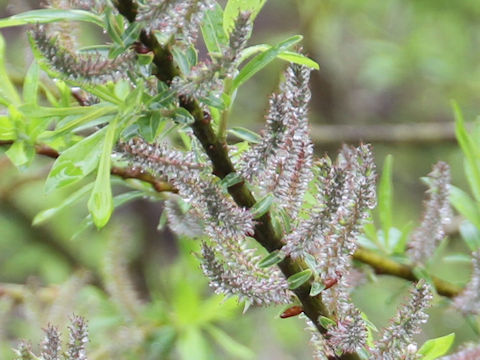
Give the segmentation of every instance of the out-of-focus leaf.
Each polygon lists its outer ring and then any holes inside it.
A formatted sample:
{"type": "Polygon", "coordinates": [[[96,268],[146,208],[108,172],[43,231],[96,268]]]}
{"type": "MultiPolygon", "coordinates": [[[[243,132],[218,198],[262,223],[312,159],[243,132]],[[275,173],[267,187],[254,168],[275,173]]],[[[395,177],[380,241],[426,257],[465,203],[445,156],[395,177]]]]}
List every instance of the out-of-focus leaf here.
{"type": "Polygon", "coordinates": [[[468,221],[464,221],[460,226],[460,233],[463,239],[471,251],[474,252],[480,249],[480,228],[477,226],[468,221]]]}
{"type": "Polygon", "coordinates": [[[455,334],[451,332],[451,334],[441,337],[433,339],[426,341],[418,351],[419,354],[423,355],[422,360],[434,360],[444,355],[448,352],[451,347],[453,343],[455,338],[455,334]]]}
{"type": "Polygon", "coordinates": [[[451,203],[455,208],[455,209],[472,223],[478,228],[480,228],[480,212],[478,204],[473,201],[469,195],[462,190],[450,184],[449,191],[449,198],[451,203]]]}
{"type": "Polygon", "coordinates": [[[277,250],[272,252],[263,258],[257,265],[261,268],[267,268],[277,264],[281,262],[285,257],[285,253],[279,250],[277,250]]]}
{"type": "Polygon", "coordinates": [[[32,222],[33,225],[38,225],[50,219],[67,208],[71,206],[78,201],[84,196],[90,192],[93,187],[93,183],[89,183],[69,196],[57,206],[52,208],[47,209],[42,211],[35,216],[32,222]]]}
{"type": "Polygon", "coordinates": [[[24,140],[18,140],[20,141],[15,141],[5,153],[13,164],[18,167],[25,165],[32,160],[35,154],[34,148],[24,140]]]}
{"type": "Polygon", "coordinates": [[[222,330],[217,327],[211,325],[207,325],[206,329],[215,341],[224,349],[226,353],[235,358],[248,360],[249,359],[255,359],[255,353],[251,350],[245,346],[239,343],[227,334],[222,330]]]}
{"type": "Polygon", "coordinates": [[[12,120],[7,116],[0,116],[0,140],[15,140],[16,138],[16,131],[15,126],[12,120]]]}
{"type": "Polygon", "coordinates": [[[7,73],[5,65],[5,42],[3,37],[0,33],[0,98],[2,98],[8,103],[6,104],[11,104],[17,106],[21,103],[20,97],[10,79],[7,73]]]}
{"type": "Polygon", "coordinates": [[[455,129],[457,140],[465,156],[465,169],[467,178],[476,201],[480,201],[480,165],[479,161],[480,157],[480,150],[476,145],[475,141],[471,137],[465,127],[463,115],[457,103],[453,103],[453,107],[455,116],[455,129]]]}
{"type": "Polygon", "coordinates": [[[33,104],[31,105],[37,106],[38,104],[39,75],[40,68],[38,64],[34,61],[31,65],[25,77],[23,87],[23,95],[24,103],[33,104]]]}

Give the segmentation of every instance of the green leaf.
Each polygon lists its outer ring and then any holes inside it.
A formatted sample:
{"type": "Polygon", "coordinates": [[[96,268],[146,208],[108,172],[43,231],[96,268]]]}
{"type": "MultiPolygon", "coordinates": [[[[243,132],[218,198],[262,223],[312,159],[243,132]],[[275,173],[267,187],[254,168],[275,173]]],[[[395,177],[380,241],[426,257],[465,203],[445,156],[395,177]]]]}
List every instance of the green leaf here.
{"type": "Polygon", "coordinates": [[[104,28],[104,23],[101,17],[87,11],[81,10],[46,9],[38,9],[29,11],[14,15],[8,18],[0,19],[0,28],[15,26],[25,25],[29,24],[48,23],[60,21],[83,21],[92,23],[104,28]]]}
{"type": "Polygon", "coordinates": [[[104,227],[110,218],[114,208],[113,204],[110,180],[111,154],[115,139],[115,133],[118,118],[108,125],[103,144],[103,148],[98,169],[96,181],[88,203],[88,208],[92,216],[93,221],[97,228],[101,228],[104,227]]]}
{"type": "Polygon", "coordinates": [[[235,127],[233,128],[228,130],[229,133],[243,140],[245,140],[251,143],[255,143],[258,144],[262,142],[262,140],[261,136],[254,132],[248,129],[241,127],[235,127]]]}
{"type": "Polygon", "coordinates": [[[206,337],[204,337],[202,333],[200,328],[192,326],[187,326],[182,332],[177,339],[176,347],[178,350],[179,356],[178,360],[211,360],[210,348],[206,337]]]}
{"type": "Polygon", "coordinates": [[[464,154],[466,164],[465,169],[468,180],[476,201],[480,201],[480,168],[478,160],[480,157],[480,149],[478,149],[475,142],[471,137],[465,127],[463,116],[457,103],[453,102],[453,107],[455,115],[455,129],[457,140],[464,154]]]}
{"type": "Polygon", "coordinates": [[[10,117],[6,116],[0,116],[0,140],[15,140],[17,136],[16,133],[16,129],[14,124],[10,117]]]}
{"type": "Polygon", "coordinates": [[[251,12],[250,21],[253,22],[255,18],[266,2],[266,0],[229,0],[226,5],[223,16],[223,26],[225,33],[230,34],[234,26],[236,20],[240,12],[251,12]]]}
{"type": "Polygon", "coordinates": [[[449,198],[451,203],[455,208],[458,212],[466,218],[478,228],[480,228],[480,212],[479,208],[478,203],[474,202],[469,195],[462,190],[450,184],[449,189],[449,198]]]}
{"type": "MultiPolygon", "coordinates": [[[[90,112],[94,108],[98,108],[98,105],[90,106],[83,106],[61,107],[48,107],[36,106],[28,104],[20,106],[19,110],[27,117],[35,117],[39,118],[54,117],[61,117],[75,115],[81,115],[90,112]]],[[[99,106],[102,107],[103,105],[99,106]]]]}
{"type": "Polygon", "coordinates": [[[468,221],[465,221],[461,223],[460,228],[460,233],[463,239],[471,251],[474,252],[480,249],[480,228],[475,226],[475,225],[468,221]]]}
{"type": "Polygon", "coordinates": [[[438,358],[444,355],[448,352],[451,347],[453,343],[455,338],[455,334],[451,332],[451,334],[441,337],[429,340],[424,343],[417,353],[423,355],[422,360],[433,360],[438,358]]]}
{"type": "Polygon", "coordinates": [[[318,320],[320,324],[324,329],[328,329],[332,326],[336,326],[336,322],[333,320],[329,318],[324,316],[320,316],[318,319],[318,320]]]}
{"type": "Polygon", "coordinates": [[[4,98],[8,103],[17,106],[21,104],[21,99],[9,77],[6,70],[5,63],[5,42],[3,37],[0,33],[0,97],[4,98]]]}
{"type": "Polygon", "coordinates": [[[280,250],[276,250],[270,253],[259,262],[258,265],[261,268],[266,268],[270,267],[279,263],[285,258],[285,254],[280,250]]]}
{"type": "Polygon", "coordinates": [[[228,174],[221,180],[220,185],[228,189],[228,188],[240,183],[244,181],[243,177],[238,173],[237,172],[233,172],[228,174]]]}
{"type": "Polygon", "coordinates": [[[390,154],[384,159],[383,170],[382,175],[379,183],[378,194],[378,210],[380,221],[383,231],[385,238],[385,242],[386,248],[390,248],[389,245],[389,233],[392,226],[393,196],[393,185],[392,178],[393,158],[390,154]]]}
{"type": "Polygon", "coordinates": [[[289,288],[289,289],[293,290],[299,287],[308,281],[312,275],[312,271],[310,269],[306,269],[289,277],[287,280],[289,288]]]}
{"type": "MultiPolygon", "coordinates": [[[[302,54],[292,51],[281,51],[277,56],[280,59],[293,63],[306,66],[315,70],[319,70],[319,64],[313,60],[302,54]]],[[[255,54],[259,52],[264,52],[272,48],[272,46],[265,44],[259,44],[247,48],[243,50],[240,56],[240,62],[242,62],[246,59],[255,54]]]]}
{"type": "Polygon", "coordinates": [[[191,114],[184,108],[181,107],[176,109],[174,113],[172,118],[174,122],[178,124],[187,125],[193,124],[195,120],[191,114]]]}
{"type": "Polygon", "coordinates": [[[23,97],[24,103],[31,104],[37,107],[38,103],[39,76],[40,67],[35,60],[31,65],[25,77],[23,87],[23,97]]]}
{"type": "Polygon", "coordinates": [[[78,201],[84,196],[90,192],[93,187],[93,183],[89,183],[75,192],[69,196],[57,206],[52,208],[47,209],[42,211],[35,216],[32,222],[33,225],[38,225],[52,218],[59,213],[60,213],[65,209],[71,206],[78,201]]]}
{"type": "Polygon", "coordinates": [[[259,218],[269,211],[270,208],[273,203],[274,199],[274,198],[273,194],[269,193],[268,194],[254,204],[250,209],[254,219],[258,219],[259,218]]]}
{"type": "Polygon", "coordinates": [[[298,35],[289,38],[274,46],[268,50],[256,56],[241,69],[239,73],[235,78],[232,86],[232,90],[235,90],[272,61],[281,53],[302,40],[302,36],[298,35]]]}
{"type": "Polygon", "coordinates": [[[82,140],[62,153],[56,160],[46,180],[45,189],[47,193],[53,190],[73,184],[77,182],[93,171],[97,166],[102,150],[101,144],[103,143],[107,127],[97,132],[82,140]]]}
{"type": "Polygon", "coordinates": [[[219,329],[219,328],[209,324],[208,323],[205,327],[207,331],[218,344],[230,355],[229,358],[243,359],[247,360],[256,358],[255,353],[247,347],[239,343],[222,330],[219,329]]]}
{"type": "MultiPolygon", "coordinates": [[[[145,196],[145,192],[141,191],[132,191],[118,195],[113,198],[113,203],[115,209],[126,203],[132,200],[140,198],[145,196]]],[[[93,225],[93,222],[91,214],[88,214],[82,221],[76,230],[77,230],[72,237],[72,239],[76,239],[82,232],[93,225]]],[[[91,183],[92,186],[95,183],[91,183]]]]}
{"type": "Polygon", "coordinates": [[[223,25],[223,10],[221,6],[215,1],[215,5],[213,9],[210,9],[205,13],[202,24],[201,29],[204,41],[208,51],[211,54],[219,54],[223,51],[221,50],[228,45],[228,38],[224,30],[223,25]]]}
{"type": "MultiPolygon", "coordinates": [[[[97,119],[99,119],[109,114],[113,115],[118,109],[113,106],[104,106],[96,108],[92,108],[91,111],[82,116],[77,117],[70,121],[63,123],[57,128],[54,131],[55,134],[58,134],[85,124],[97,119]]],[[[111,119],[110,117],[106,117],[105,120],[111,119]]]]}
{"type": "Polygon", "coordinates": [[[34,156],[35,152],[33,147],[29,144],[22,140],[13,143],[10,147],[5,153],[13,164],[17,167],[27,164],[34,156]]]}
{"type": "Polygon", "coordinates": [[[313,297],[316,296],[322,292],[326,287],[323,283],[316,281],[314,281],[310,290],[310,294],[309,295],[313,297]]]}

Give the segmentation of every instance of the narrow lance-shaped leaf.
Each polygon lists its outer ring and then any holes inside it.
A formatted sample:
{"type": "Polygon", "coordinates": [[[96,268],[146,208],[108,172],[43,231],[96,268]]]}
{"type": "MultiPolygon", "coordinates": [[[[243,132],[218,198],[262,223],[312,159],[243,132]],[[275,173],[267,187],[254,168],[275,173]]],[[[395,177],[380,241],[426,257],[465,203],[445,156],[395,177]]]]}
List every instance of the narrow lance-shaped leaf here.
{"type": "Polygon", "coordinates": [[[477,201],[480,201],[480,168],[478,159],[480,155],[480,151],[471,137],[465,127],[463,115],[457,103],[453,103],[453,107],[455,115],[455,129],[457,140],[465,156],[465,171],[472,191],[477,201]]]}
{"type": "MultiPolygon", "coordinates": [[[[296,52],[287,50],[281,52],[276,56],[280,59],[293,63],[306,66],[313,69],[318,70],[320,68],[318,63],[304,55],[296,52]]],[[[264,52],[272,48],[272,45],[262,44],[258,44],[244,49],[240,56],[239,63],[259,52],[264,52]]]]}
{"type": "Polygon", "coordinates": [[[49,23],[61,21],[81,21],[93,23],[101,27],[105,27],[103,20],[98,16],[88,11],[71,9],[70,10],[60,9],[38,9],[17,14],[7,18],[0,19],[0,28],[24,25],[30,24],[49,23]]]}
{"type": "Polygon", "coordinates": [[[302,36],[297,35],[289,38],[276,45],[270,49],[256,56],[240,70],[239,74],[234,78],[232,89],[236,89],[271,62],[277,57],[279,53],[286,50],[302,40],[302,36]]]}
{"type": "Polygon", "coordinates": [[[289,277],[287,280],[288,281],[289,289],[293,290],[299,287],[308,281],[312,275],[312,271],[310,269],[306,269],[289,277]]]}
{"type": "Polygon", "coordinates": [[[92,216],[95,225],[99,228],[104,227],[110,218],[113,211],[113,204],[110,180],[111,154],[114,145],[116,128],[118,117],[113,122],[108,125],[106,133],[96,179],[93,191],[88,202],[88,208],[92,216]]]}
{"type": "Polygon", "coordinates": [[[220,5],[216,1],[214,8],[206,11],[204,17],[201,29],[204,41],[207,48],[210,54],[220,54],[222,50],[228,43],[228,39],[223,27],[223,11],[220,5]]]}
{"type": "Polygon", "coordinates": [[[34,61],[31,65],[25,77],[23,88],[23,98],[25,103],[31,104],[35,106],[38,104],[38,99],[39,77],[39,73],[40,69],[38,64],[34,61]]]}

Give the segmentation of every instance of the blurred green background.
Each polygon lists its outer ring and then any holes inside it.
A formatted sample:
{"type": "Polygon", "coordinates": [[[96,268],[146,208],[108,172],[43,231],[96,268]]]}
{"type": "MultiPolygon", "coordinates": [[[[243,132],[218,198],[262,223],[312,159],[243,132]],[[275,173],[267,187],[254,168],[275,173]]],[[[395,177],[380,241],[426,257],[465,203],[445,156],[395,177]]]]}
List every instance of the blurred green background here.
{"type": "MultiPolygon", "coordinates": [[[[32,219],[39,211],[60,203],[69,192],[44,193],[42,183],[51,164],[50,160],[38,158],[34,166],[21,172],[13,168],[5,157],[0,156],[0,359],[13,359],[11,349],[19,338],[30,338],[35,346],[41,339],[41,329],[49,320],[64,327],[69,314],[73,312],[86,316],[91,327],[92,359],[110,358],[114,354],[121,359],[307,359],[310,355],[303,319],[277,319],[283,308],[243,310],[233,299],[223,302],[221,297],[213,297],[200,271],[195,253],[199,244],[189,240],[176,239],[168,229],[157,230],[162,205],[140,199],[117,210],[111,225],[101,231],[85,230],[73,238],[86,214],[85,201],[63,211],[54,221],[42,226],[31,227],[32,219]],[[117,255],[125,264],[108,263],[113,241],[125,241],[126,253],[117,255]],[[132,284],[115,284],[115,272],[127,269],[132,284]],[[129,285],[135,289],[139,299],[129,299],[129,285]],[[108,300],[107,292],[116,294],[118,302],[108,300]],[[2,287],[18,297],[2,296],[2,287]],[[187,357],[189,349],[196,349],[194,357],[187,357]],[[139,300],[141,311],[131,310],[139,300]],[[87,269],[90,274],[86,278],[79,268],[87,269]]],[[[394,154],[395,226],[418,222],[424,188],[419,179],[429,172],[434,161],[443,160],[451,165],[454,184],[465,189],[461,155],[454,138],[451,99],[458,100],[467,119],[474,119],[479,113],[480,64],[478,50],[480,43],[480,2],[473,0],[297,0],[271,1],[257,18],[251,43],[274,43],[292,34],[303,34],[303,51],[320,64],[320,71],[312,73],[311,125],[317,154],[335,153],[342,143],[373,142],[379,169],[387,153],[394,154]]],[[[276,89],[284,63],[277,61],[246,84],[239,92],[232,116],[232,123],[255,129],[261,128],[270,93],[276,89]]],[[[377,326],[385,325],[406,293],[407,285],[404,281],[385,277],[377,278],[358,287],[354,295],[356,302],[377,326]]],[[[475,333],[462,318],[449,309],[443,300],[431,312],[432,316],[421,339],[457,332],[457,343],[476,339],[475,333]]],[[[19,84],[31,60],[23,27],[1,30],[7,41],[8,69],[19,84]]],[[[433,266],[439,276],[463,284],[469,279],[469,263],[438,264],[433,266]]],[[[0,1],[0,13],[2,17],[41,6],[37,1],[0,1]]],[[[454,226],[445,252],[466,251],[454,226]]],[[[84,44],[98,42],[98,36],[86,27],[78,34],[84,44]]]]}

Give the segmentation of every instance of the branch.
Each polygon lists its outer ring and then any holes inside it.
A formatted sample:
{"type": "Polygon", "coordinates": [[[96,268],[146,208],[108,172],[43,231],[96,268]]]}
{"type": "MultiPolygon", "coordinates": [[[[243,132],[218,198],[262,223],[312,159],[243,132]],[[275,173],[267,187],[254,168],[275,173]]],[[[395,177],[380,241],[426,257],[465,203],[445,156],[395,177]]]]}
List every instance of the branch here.
{"type": "MultiPolygon", "coordinates": [[[[369,250],[361,248],[358,248],[353,257],[356,260],[369,265],[374,269],[377,274],[391,275],[411,281],[417,281],[418,279],[414,274],[412,267],[402,264],[369,250]]],[[[460,287],[441,279],[433,275],[429,275],[438,294],[451,298],[457,296],[462,290],[460,287]]]]}
{"type": "MultiPolygon", "coordinates": [[[[128,168],[116,167],[115,166],[111,168],[111,174],[119,177],[125,179],[135,179],[150,183],[157,192],[176,192],[177,190],[170,184],[164,181],[157,179],[149,173],[142,172],[136,169],[132,168],[128,168]]],[[[60,154],[55,150],[45,145],[40,144],[35,146],[36,154],[43,155],[52,158],[57,158],[60,154]]],[[[13,144],[13,141],[0,141],[0,146],[5,146],[13,144]]]]}

